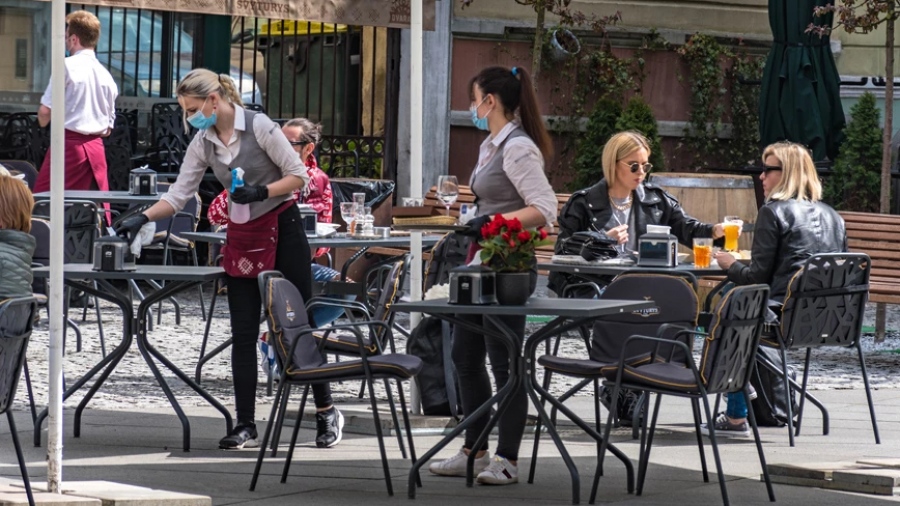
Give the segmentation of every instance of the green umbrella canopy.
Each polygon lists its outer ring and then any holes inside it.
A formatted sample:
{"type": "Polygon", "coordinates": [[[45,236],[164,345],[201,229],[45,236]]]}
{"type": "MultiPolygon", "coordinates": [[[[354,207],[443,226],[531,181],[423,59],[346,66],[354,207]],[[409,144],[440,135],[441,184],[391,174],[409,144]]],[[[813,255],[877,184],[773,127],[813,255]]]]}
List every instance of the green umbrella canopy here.
{"type": "Polygon", "coordinates": [[[760,116],[760,138],[764,146],[784,139],[803,144],[812,150],[814,160],[835,159],[842,141],[845,121],[839,93],[840,80],[828,39],[806,31],[809,24],[832,26],[833,15],[816,17],[813,13],[815,7],[830,4],[834,0],[769,0],[769,19],[774,41],[767,58],[763,77],[759,108],[760,116]]]}

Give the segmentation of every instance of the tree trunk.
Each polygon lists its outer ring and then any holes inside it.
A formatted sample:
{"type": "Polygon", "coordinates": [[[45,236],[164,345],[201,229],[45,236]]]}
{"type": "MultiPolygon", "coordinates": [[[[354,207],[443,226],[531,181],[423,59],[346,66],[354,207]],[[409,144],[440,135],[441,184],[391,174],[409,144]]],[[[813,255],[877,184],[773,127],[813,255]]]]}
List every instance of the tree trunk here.
{"type": "Polygon", "coordinates": [[[885,111],[884,123],[881,180],[881,189],[880,210],[881,214],[890,214],[891,175],[893,118],[893,102],[894,88],[893,84],[894,72],[894,47],[895,13],[893,3],[891,1],[886,23],[886,56],[885,69],[886,79],[884,107],[885,111]]]}
{"type": "Polygon", "coordinates": [[[542,50],[544,34],[544,28],[546,7],[544,3],[548,0],[535,0],[534,7],[537,16],[535,30],[533,49],[532,74],[533,87],[536,93],[538,89],[538,82],[541,71],[542,59],[542,50]]]}

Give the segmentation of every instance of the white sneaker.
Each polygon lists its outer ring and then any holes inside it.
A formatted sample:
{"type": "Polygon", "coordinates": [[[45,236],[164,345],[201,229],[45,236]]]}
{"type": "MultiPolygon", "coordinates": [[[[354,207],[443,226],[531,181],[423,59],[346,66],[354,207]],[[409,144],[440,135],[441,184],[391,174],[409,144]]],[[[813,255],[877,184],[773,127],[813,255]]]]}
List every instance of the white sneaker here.
{"type": "MultiPolygon", "coordinates": [[[[468,455],[461,449],[458,453],[449,458],[442,461],[431,463],[429,466],[429,471],[434,474],[444,476],[450,476],[465,477],[468,457],[468,455]]],[[[474,472],[477,476],[491,464],[489,453],[485,452],[483,456],[475,459],[474,466],[474,472]]]]}
{"type": "Polygon", "coordinates": [[[518,483],[517,467],[509,462],[506,458],[499,456],[495,456],[485,470],[477,475],[476,481],[481,484],[498,485],[504,485],[518,483]]]}

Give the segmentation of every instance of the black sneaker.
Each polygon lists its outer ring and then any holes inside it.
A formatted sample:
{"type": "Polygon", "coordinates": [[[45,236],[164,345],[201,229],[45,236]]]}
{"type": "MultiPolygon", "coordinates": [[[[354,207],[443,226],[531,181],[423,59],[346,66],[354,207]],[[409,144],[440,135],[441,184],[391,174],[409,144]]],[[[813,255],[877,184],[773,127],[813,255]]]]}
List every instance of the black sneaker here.
{"type": "Polygon", "coordinates": [[[220,449],[230,450],[246,448],[255,448],[259,446],[257,441],[258,435],[255,423],[249,424],[240,424],[235,427],[231,434],[221,439],[218,445],[220,449]]]}
{"type": "Polygon", "coordinates": [[[316,446],[319,448],[329,448],[338,444],[342,438],[342,428],[344,424],[344,418],[340,411],[334,407],[330,408],[330,409],[316,413],[316,423],[317,427],[316,446]]]}
{"type": "MultiPolygon", "coordinates": [[[[621,426],[628,427],[633,426],[635,417],[635,411],[641,408],[640,400],[642,392],[641,391],[626,389],[620,389],[620,394],[618,404],[618,416],[621,426]]],[[[641,420],[639,416],[637,422],[639,425],[641,420]]]]}
{"type": "MultiPolygon", "coordinates": [[[[752,435],[749,426],[746,420],[738,423],[734,423],[729,419],[725,413],[719,413],[715,420],[715,432],[718,437],[729,438],[748,438],[752,435]]],[[[709,436],[709,431],[708,424],[703,423],[700,428],[704,435],[709,436]]]]}

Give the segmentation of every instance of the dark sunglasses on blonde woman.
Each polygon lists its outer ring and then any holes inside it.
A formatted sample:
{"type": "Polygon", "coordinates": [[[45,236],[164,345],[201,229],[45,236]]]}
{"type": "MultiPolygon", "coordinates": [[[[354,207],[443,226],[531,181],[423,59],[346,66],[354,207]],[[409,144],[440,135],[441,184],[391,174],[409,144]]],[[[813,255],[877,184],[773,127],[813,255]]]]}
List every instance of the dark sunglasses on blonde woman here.
{"type": "Polygon", "coordinates": [[[637,173],[641,168],[644,174],[649,173],[654,166],[650,163],[641,164],[637,162],[633,162],[625,165],[629,167],[631,173],[637,173]]]}

